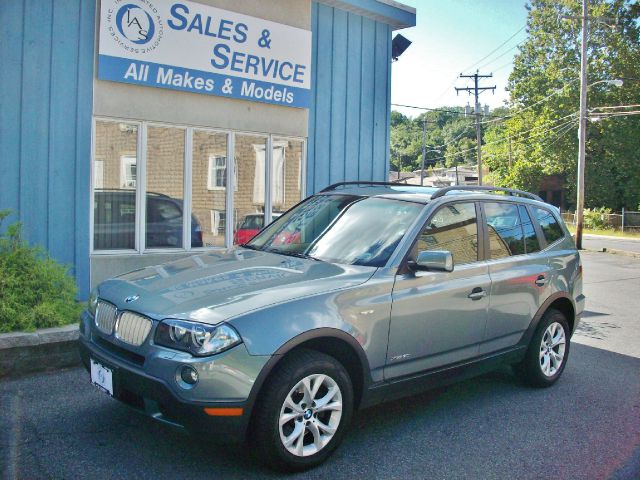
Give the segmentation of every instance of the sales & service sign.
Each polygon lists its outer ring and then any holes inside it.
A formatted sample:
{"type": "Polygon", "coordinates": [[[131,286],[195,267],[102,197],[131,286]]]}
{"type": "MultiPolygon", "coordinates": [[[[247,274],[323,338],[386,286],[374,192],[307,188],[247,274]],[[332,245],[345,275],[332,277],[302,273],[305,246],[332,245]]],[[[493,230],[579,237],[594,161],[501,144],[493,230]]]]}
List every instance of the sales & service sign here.
{"type": "Polygon", "coordinates": [[[310,98],[311,31],[301,29],[188,1],[152,0],[102,0],[101,7],[98,79],[229,97],[308,109],[310,98]]]}

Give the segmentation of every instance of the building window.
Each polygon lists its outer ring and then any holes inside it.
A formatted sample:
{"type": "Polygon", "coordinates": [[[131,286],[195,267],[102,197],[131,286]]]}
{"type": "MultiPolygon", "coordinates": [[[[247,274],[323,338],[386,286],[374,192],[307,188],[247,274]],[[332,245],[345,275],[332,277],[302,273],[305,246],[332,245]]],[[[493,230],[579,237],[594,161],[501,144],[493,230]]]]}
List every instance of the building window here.
{"type": "Polygon", "coordinates": [[[186,126],[172,126],[96,118],[93,159],[93,253],[114,253],[120,251],[143,253],[148,250],[187,250],[204,247],[228,247],[239,238],[254,234],[253,229],[238,229],[247,219],[263,225],[266,220],[300,201],[304,139],[271,138],[272,152],[265,152],[270,136],[208,130],[186,126]],[[227,188],[233,188],[233,196],[228,197],[227,188]],[[236,146],[234,152],[228,151],[230,143],[236,146]],[[229,167],[235,175],[229,176],[229,167]]]}
{"type": "Polygon", "coordinates": [[[93,183],[95,189],[104,189],[104,161],[96,159],[94,162],[94,185],[93,183]]]}
{"type": "Polygon", "coordinates": [[[136,156],[126,155],[121,157],[120,180],[120,187],[124,189],[136,189],[136,184],[137,173],[136,156]]]}
{"type": "Polygon", "coordinates": [[[209,156],[208,181],[208,190],[223,189],[226,187],[226,156],[209,156]]]}
{"type": "Polygon", "coordinates": [[[211,210],[211,231],[214,236],[219,236],[224,234],[226,223],[226,212],[222,211],[215,210],[211,210]]]}

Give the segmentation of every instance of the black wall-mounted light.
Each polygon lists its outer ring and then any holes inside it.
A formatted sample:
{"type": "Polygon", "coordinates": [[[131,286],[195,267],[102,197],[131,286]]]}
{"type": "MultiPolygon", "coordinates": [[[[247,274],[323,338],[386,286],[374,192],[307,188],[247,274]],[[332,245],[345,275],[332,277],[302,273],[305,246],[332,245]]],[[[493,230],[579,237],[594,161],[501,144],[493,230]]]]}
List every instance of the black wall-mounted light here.
{"type": "Polygon", "coordinates": [[[400,34],[397,34],[392,41],[392,49],[391,56],[393,61],[397,61],[404,51],[410,46],[412,42],[400,34]]]}

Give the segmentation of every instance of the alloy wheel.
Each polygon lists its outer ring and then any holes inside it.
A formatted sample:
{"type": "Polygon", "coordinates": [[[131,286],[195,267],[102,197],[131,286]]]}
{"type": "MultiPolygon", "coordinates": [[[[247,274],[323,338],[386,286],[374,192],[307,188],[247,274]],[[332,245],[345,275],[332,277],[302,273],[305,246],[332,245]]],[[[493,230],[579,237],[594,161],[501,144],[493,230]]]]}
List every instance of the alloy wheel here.
{"type": "Polygon", "coordinates": [[[288,393],[281,408],[279,418],[279,428],[280,438],[287,451],[296,456],[305,457],[318,453],[331,441],[338,429],[343,412],[342,393],[336,381],[328,375],[322,374],[312,374],[301,379],[288,393]]]}
{"type": "Polygon", "coordinates": [[[564,360],[566,340],[565,331],[560,323],[554,322],[549,325],[543,335],[541,343],[539,356],[542,373],[547,377],[553,377],[559,370],[564,360]]]}

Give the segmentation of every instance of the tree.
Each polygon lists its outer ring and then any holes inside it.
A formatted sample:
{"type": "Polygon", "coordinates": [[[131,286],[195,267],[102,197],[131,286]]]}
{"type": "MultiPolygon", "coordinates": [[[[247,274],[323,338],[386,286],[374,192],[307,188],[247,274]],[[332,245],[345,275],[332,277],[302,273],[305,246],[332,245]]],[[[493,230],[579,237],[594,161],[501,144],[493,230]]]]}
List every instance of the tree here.
{"type": "MultiPolygon", "coordinates": [[[[574,0],[532,0],[528,7],[528,37],[516,55],[508,89],[511,95],[509,106],[511,112],[505,121],[486,124],[485,160],[496,184],[537,191],[544,175],[557,174],[565,177],[569,200],[574,199],[577,161],[577,137],[579,98],[580,43],[580,21],[562,19],[567,15],[581,16],[580,3],[574,0]],[[511,138],[511,166],[509,166],[509,138],[511,138]]],[[[597,22],[591,22],[588,55],[589,83],[589,107],[640,104],[640,72],[639,11],[625,0],[590,0],[589,15],[617,18],[619,23],[615,31],[597,22]],[[627,78],[622,88],[616,88],[600,80],[627,78]]],[[[617,210],[637,205],[640,200],[640,116],[624,116],[589,123],[588,130],[585,204],[590,207],[606,206],[617,210]]]]}

